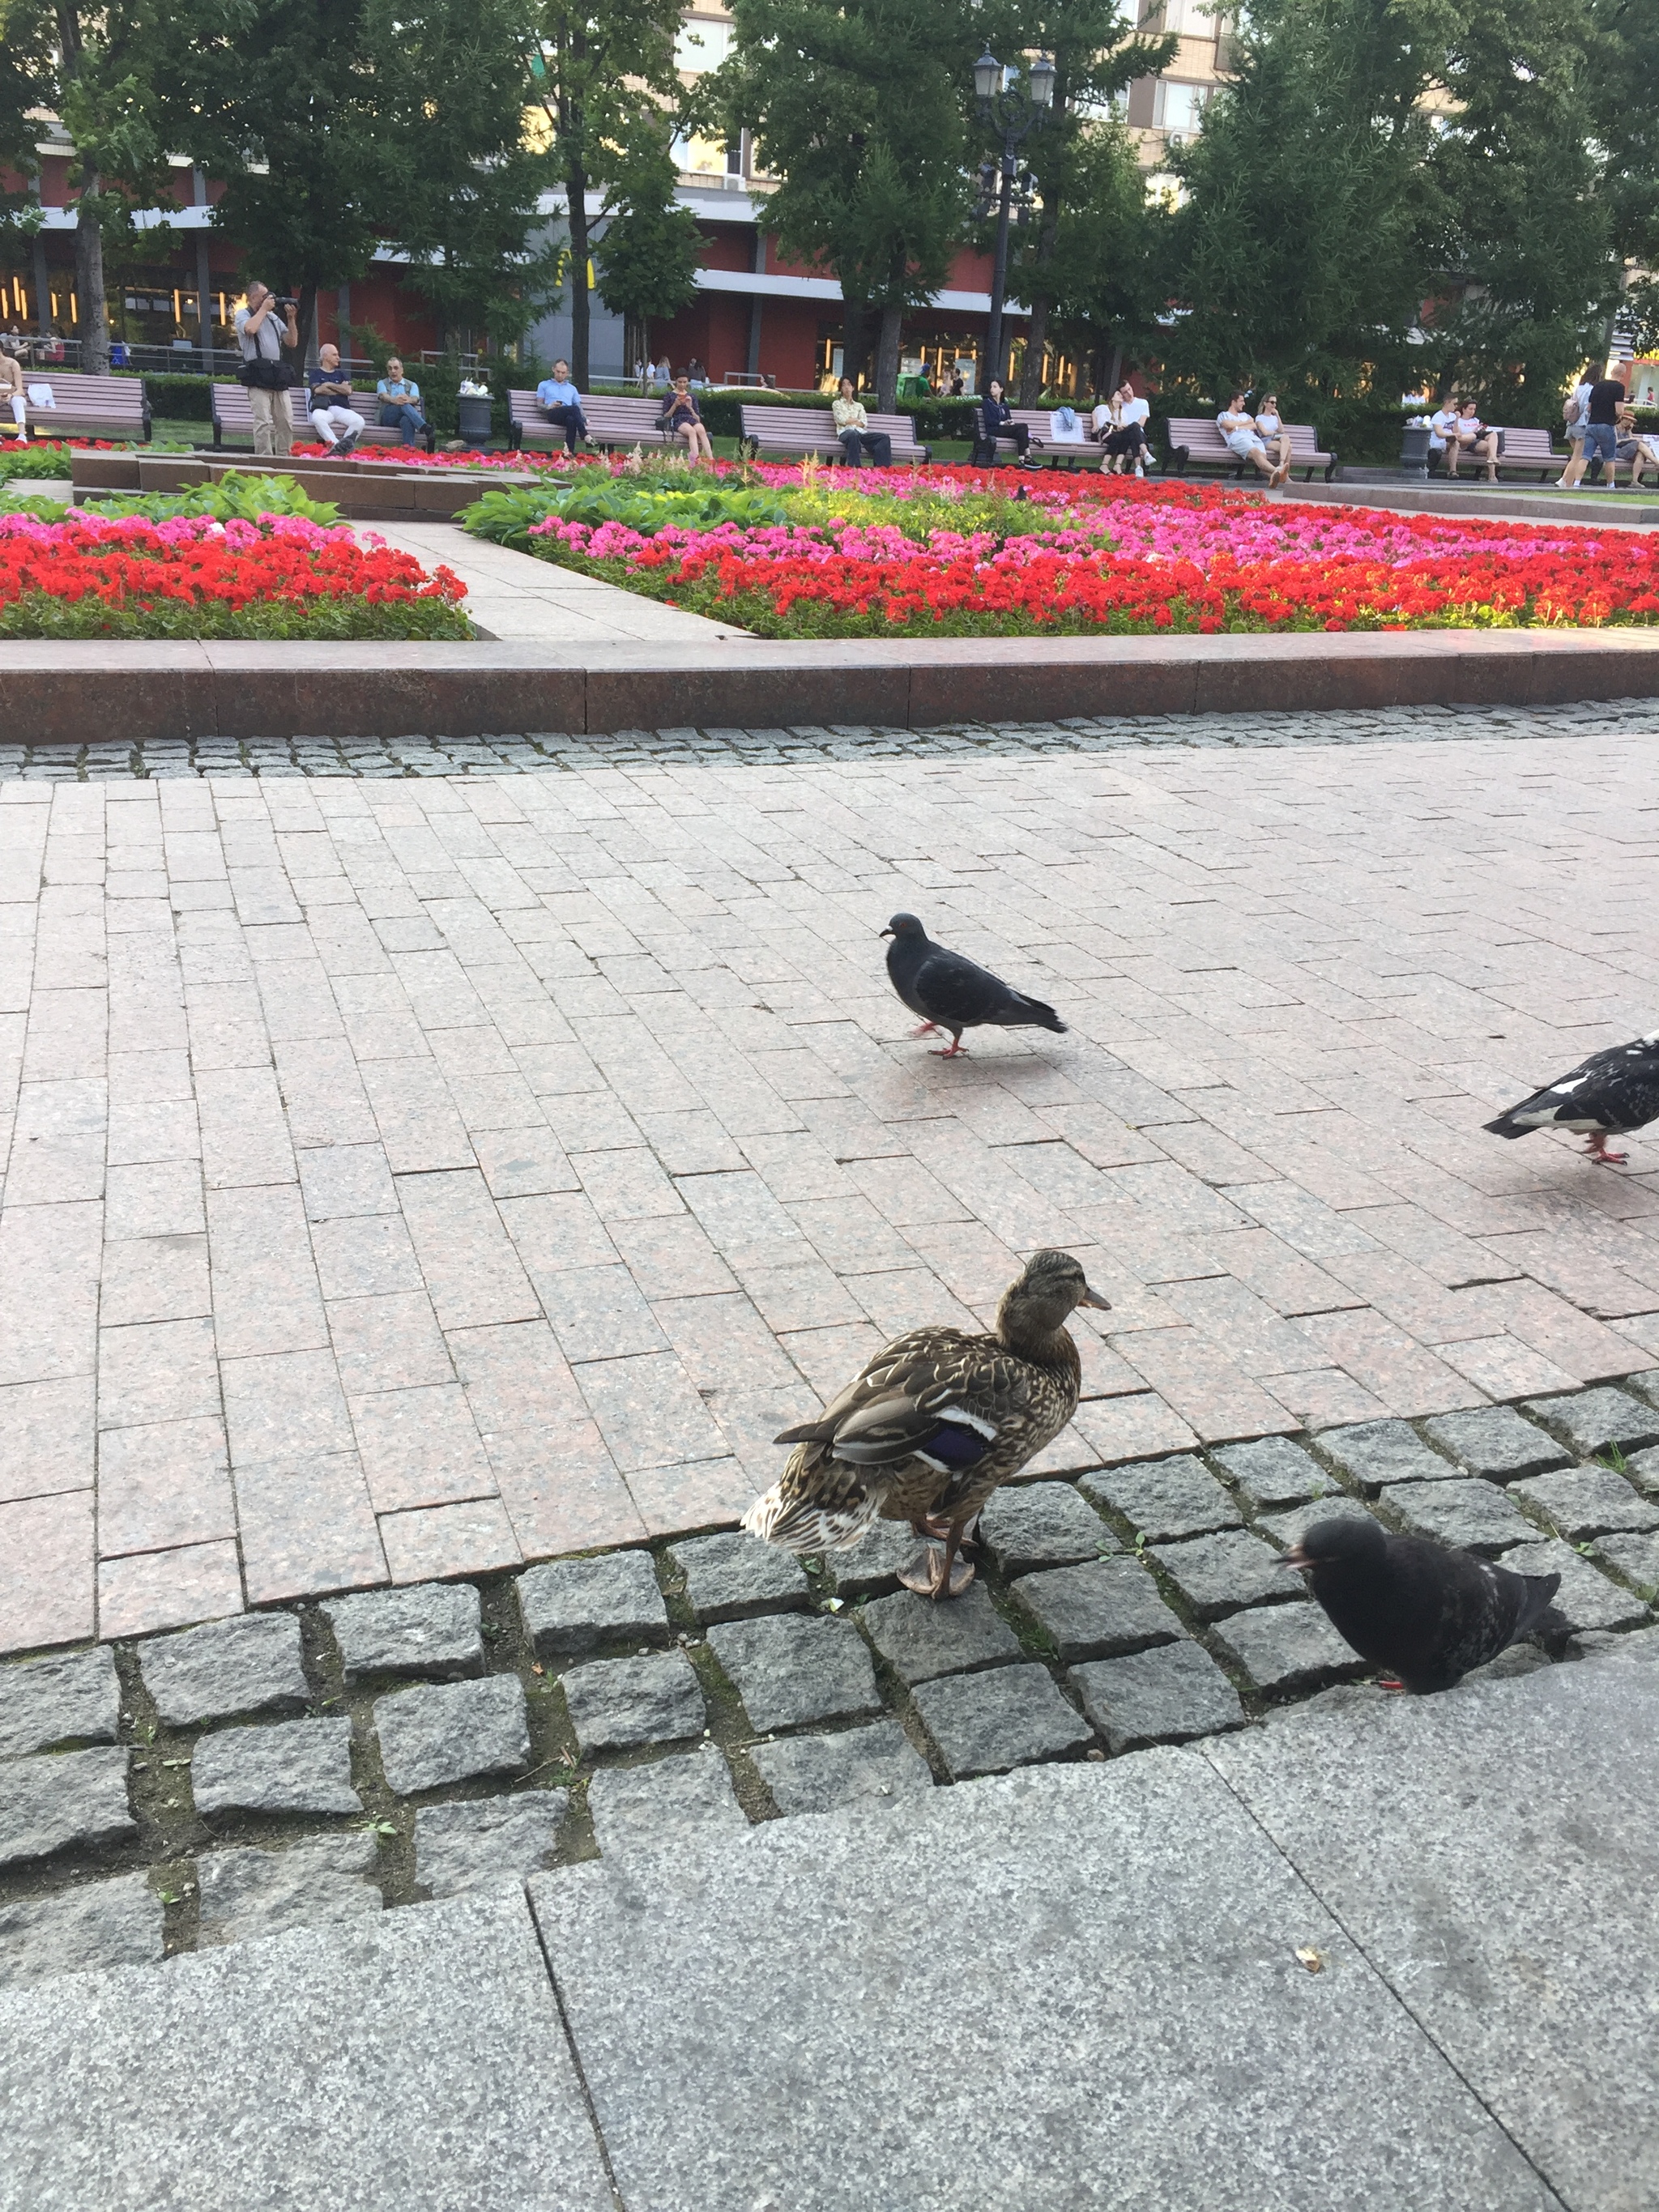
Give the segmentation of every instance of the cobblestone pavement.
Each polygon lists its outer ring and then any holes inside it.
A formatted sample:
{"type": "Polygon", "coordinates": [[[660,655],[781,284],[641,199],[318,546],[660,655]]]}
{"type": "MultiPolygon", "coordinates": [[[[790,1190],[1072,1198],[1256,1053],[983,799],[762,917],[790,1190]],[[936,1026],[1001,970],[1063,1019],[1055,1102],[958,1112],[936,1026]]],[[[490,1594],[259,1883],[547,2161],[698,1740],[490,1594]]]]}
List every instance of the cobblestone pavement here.
{"type": "Polygon", "coordinates": [[[9,1149],[0,1230],[0,1650],[121,1638],[339,1589],[509,1571],[538,1559],[728,1525],[779,1466],[772,1440],[891,1334],[927,1320],[985,1318],[1028,1249],[1075,1249],[1115,1309],[1085,1328],[1085,1402],[1036,1473],[1060,1477],[1217,1442],[1544,1396],[1650,1367],[1659,1354],[1658,1155],[1638,1136],[1628,1172],[1590,1167],[1560,1141],[1495,1142],[1479,1121],[1586,1048],[1650,1026],[1655,708],[1589,707],[1541,718],[1425,713],[1250,723],[1275,755],[1231,751],[1243,720],[1165,726],[1134,755],[1074,731],[706,735],[544,751],[558,775],[443,774],[392,793],[340,775],[0,781],[0,1106],[9,1149]],[[948,1067],[912,1042],[880,969],[879,927],[900,906],[1062,1008],[1072,1034],[993,1036],[948,1067]]]}
{"type": "Polygon", "coordinates": [[[1541,708],[1430,706],[1321,713],[1104,717],[1001,728],[973,724],[926,731],[841,727],[759,730],[665,730],[594,738],[555,733],[437,740],[185,738],[134,746],[9,745],[0,758],[0,779],[15,775],[27,781],[76,781],[209,775],[412,777],[611,769],[675,761],[775,763],[908,756],[933,761],[954,756],[1091,752],[1155,747],[1231,750],[1336,743],[1346,744],[1650,732],[1657,718],[1650,701],[1591,701],[1541,708]]]}
{"type": "Polygon", "coordinates": [[[983,1577],[963,1600],[936,1606],[896,1587],[896,1571],[917,1548],[908,1529],[885,1524],[854,1552],[804,1564],[734,1532],[561,1560],[509,1575],[353,1594],[0,1668],[0,1986],[347,1917],[635,1848],[691,1845],[708,1830],[906,1793],[1054,1759],[1097,1759],[1232,1730],[1365,1673],[1279,1557],[1313,1518],[1364,1511],[1563,1581],[1540,1638],[1483,1671],[1509,1674],[1601,1649],[1650,1622],[1659,1567],[1659,1370],[1629,1389],[1603,1388],[1534,1405],[1329,1430],[1310,1449],[1280,1437],[1004,1489],[982,1522],[983,1577]]]}

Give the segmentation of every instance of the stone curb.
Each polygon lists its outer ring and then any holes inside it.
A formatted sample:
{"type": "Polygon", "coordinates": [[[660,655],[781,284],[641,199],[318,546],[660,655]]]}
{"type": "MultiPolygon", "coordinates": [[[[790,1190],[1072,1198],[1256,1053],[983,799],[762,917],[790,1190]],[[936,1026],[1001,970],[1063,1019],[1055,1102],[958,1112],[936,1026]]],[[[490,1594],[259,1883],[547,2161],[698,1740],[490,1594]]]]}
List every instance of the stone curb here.
{"type": "Polygon", "coordinates": [[[921,729],[961,720],[1048,720],[1091,715],[1201,714],[1461,704],[1521,707],[1659,695],[1659,630],[1623,629],[1269,635],[803,642],[732,637],[713,647],[617,647],[580,648],[492,643],[345,644],[9,642],[0,653],[0,729],[34,744],[131,745],[163,738],[461,736],[527,730],[599,735],[668,727],[784,726],[830,723],[921,729]]]}

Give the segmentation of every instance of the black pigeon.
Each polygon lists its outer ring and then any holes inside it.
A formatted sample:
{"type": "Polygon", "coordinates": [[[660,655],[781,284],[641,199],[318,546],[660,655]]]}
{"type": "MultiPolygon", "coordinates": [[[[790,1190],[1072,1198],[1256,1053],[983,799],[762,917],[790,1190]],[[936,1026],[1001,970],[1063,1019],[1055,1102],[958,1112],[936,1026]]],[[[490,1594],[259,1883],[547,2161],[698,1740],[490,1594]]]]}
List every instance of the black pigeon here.
{"type": "Polygon", "coordinates": [[[1368,1516],[1354,1515],[1317,1522],[1286,1556],[1285,1565],[1308,1571],[1312,1593],[1344,1639],[1364,1659],[1393,1674],[1411,1692],[1424,1693],[1450,1688],[1467,1671],[1489,1662],[1540,1624],[1559,1586],[1560,1575],[1526,1576],[1420,1538],[1390,1534],[1368,1516]]]}
{"type": "Polygon", "coordinates": [[[1623,1046],[1593,1054],[1566,1075],[1516,1105],[1484,1127],[1489,1133],[1516,1139],[1537,1128],[1555,1127],[1587,1134],[1586,1154],[1601,1164],[1623,1164],[1629,1155],[1607,1150],[1607,1134],[1632,1132],[1659,1118],[1659,1033],[1656,1030],[1623,1046]]]}
{"type": "Polygon", "coordinates": [[[902,1003],[923,1018],[916,1036],[944,1028],[951,1033],[952,1042],[937,1056],[951,1057],[962,1053],[961,1035],[964,1029],[984,1025],[1007,1027],[1035,1026],[1063,1035],[1067,1028],[1050,1006],[1016,991],[977,963],[930,940],[921,921],[912,914],[895,914],[882,935],[894,939],[885,956],[890,979],[902,1003]]]}

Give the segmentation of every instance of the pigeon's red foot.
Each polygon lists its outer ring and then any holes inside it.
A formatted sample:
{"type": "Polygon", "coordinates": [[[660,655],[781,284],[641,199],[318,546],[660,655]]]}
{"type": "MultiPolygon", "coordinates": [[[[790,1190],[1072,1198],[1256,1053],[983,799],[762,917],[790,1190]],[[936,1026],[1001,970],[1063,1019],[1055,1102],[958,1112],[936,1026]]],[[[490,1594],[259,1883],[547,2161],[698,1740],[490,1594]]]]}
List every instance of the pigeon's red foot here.
{"type": "Polygon", "coordinates": [[[958,1037],[954,1040],[950,1047],[937,1052],[933,1055],[943,1058],[966,1056],[968,1051],[958,1037]]]}
{"type": "Polygon", "coordinates": [[[910,1033],[911,1038],[920,1038],[929,1034],[938,1033],[939,1024],[932,1021],[926,1021],[910,1033]]]}
{"type": "Polygon", "coordinates": [[[1376,1686],[1381,1691],[1395,1693],[1404,1693],[1406,1686],[1401,1678],[1391,1674],[1380,1674],[1376,1680],[1376,1686]]]}
{"type": "Polygon", "coordinates": [[[1615,1152],[1607,1149],[1605,1133],[1597,1131],[1591,1133],[1586,1139],[1585,1155],[1598,1164],[1612,1165],[1626,1164],[1629,1157],[1628,1152],[1615,1152]]]}

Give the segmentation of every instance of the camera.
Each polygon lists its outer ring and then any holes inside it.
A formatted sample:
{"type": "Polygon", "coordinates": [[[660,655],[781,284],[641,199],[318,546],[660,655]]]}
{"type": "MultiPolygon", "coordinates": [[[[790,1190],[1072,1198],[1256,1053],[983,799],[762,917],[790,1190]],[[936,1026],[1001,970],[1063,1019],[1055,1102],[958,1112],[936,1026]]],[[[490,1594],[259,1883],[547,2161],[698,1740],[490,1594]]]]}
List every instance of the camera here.
{"type": "Polygon", "coordinates": [[[299,302],[296,296],[279,295],[272,293],[271,297],[272,305],[278,309],[297,309],[299,302]]]}

